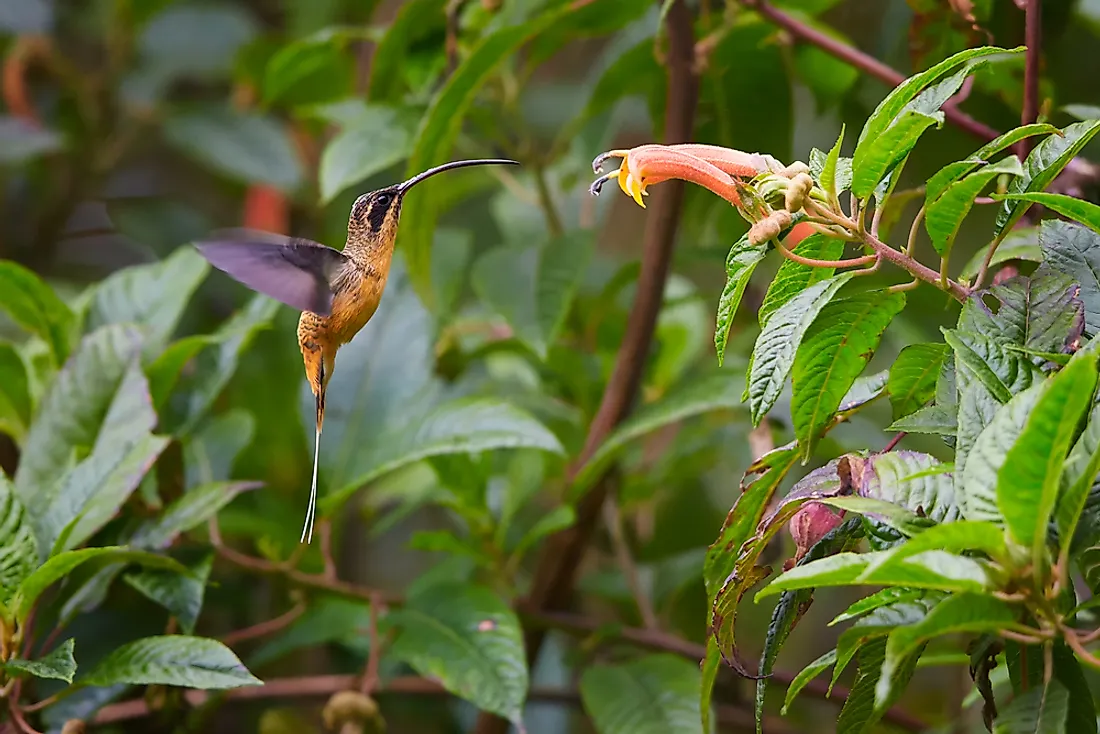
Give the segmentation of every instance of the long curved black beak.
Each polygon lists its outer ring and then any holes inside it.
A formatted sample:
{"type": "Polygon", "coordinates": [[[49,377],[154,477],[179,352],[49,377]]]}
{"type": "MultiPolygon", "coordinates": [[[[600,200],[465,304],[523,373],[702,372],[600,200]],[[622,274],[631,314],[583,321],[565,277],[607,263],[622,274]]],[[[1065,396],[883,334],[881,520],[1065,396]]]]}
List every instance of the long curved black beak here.
{"type": "Polygon", "coordinates": [[[463,167],[479,165],[520,165],[517,161],[506,159],[472,159],[449,162],[429,169],[411,178],[397,186],[398,195],[403,195],[413,186],[434,175],[445,171],[463,167]]]}

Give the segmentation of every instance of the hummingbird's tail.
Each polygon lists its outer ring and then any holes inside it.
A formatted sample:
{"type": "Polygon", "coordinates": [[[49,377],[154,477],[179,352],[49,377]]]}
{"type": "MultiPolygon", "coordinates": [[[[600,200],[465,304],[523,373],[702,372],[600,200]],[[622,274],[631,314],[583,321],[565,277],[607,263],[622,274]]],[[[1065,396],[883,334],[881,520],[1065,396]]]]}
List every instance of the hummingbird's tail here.
{"type": "Polygon", "coordinates": [[[312,478],[309,502],[304,525],[300,542],[310,544],[316,515],[317,490],[318,478],[319,448],[325,407],[325,394],[323,386],[316,394],[315,446],[314,451],[312,478]]]}

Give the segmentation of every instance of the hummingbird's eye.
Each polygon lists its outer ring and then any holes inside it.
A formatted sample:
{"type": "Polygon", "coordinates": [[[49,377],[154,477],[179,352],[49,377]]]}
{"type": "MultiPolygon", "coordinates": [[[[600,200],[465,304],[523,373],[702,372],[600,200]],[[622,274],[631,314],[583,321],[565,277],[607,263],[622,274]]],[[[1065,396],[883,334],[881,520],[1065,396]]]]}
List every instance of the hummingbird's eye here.
{"type": "Polygon", "coordinates": [[[385,192],[381,192],[376,197],[376,201],[379,205],[384,207],[389,205],[393,198],[391,194],[385,192]]]}

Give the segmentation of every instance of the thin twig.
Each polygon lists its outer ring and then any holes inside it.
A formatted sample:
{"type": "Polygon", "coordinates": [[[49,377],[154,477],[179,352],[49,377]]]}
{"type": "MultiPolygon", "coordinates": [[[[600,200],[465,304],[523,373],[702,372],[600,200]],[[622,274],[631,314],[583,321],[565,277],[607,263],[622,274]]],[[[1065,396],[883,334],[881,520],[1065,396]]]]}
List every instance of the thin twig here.
{"type": "MultiPolygon", "coordinates": [[[[1037,122],[1039,110],[1039,90],[1041,51],[1041,0],[1027,0],[1025,11],[1025,39],[1026,51],[1023,107],[1021,117],[1021,126],[1037,122]]],[[[1021,161],[1025,160],[1032,147],[1033,141],[1031,137],[1026,137],[1017,144],[1018,157],[1021,161]]]]}
{"type": "Polygon", "coordinates": [[[874,262],[878,259],[876,255],[869,255],[856,258],[839,260],[827,260],[804,257],[787,248],[776,238],[773,242],[780,253],[786,258],[795,262],[809,267],[832,268],[861,267],[874,262]]]}
{"type": "Polygon", "coordinates": [[[300,617],[306,609],[305,602],[299,602],[286,612],[272,619],[238,630],[232,631],[220,637],[222,643],[231,647],[242,642],[269,635],[279,631],[288,626],[300,617]]]}
{"type": "Polygon", "coordinates": [[[564,228],[559,214],[546,179],[545,171],[540,164],[534,168],[533,175],[536,184],[539,206],[543,210],[549,232],[552,237],[557,237],[563,234],[564,228]]]}
{"type": "Polygon", "coordinates": [[[319,541],[323,562],[322,576],[329,579],[337,579],[337,574],[336,565],[332,548],[332,525],[330,521],[326,519],[322,519],[318,524],[318,529],[320,534],[319,541]]]}
{"type": "Polygon", "coordinates": [[[370,602],[368,635],[369,645],[368,658],[365,671],[358,690],[365,695],[370,695],[377,685],[379,678],[379,667],[381,655],[381,644],[378,632],[378,615],[381,601],[375,596],[370,602]]]}
{"type": "Polygon", "coordinates": [[[604,522],[608,529],[614,554],[637,606],[644,628],[649,629],[659,629],[659,623],[648,595],[642,586],[638,570],[626,541],[622,526],[622,518],[618,507],[617,492],[609,492],[603,508],[604,522]]]}
{"type": "Polygon", "coordinates": [[[21,734],[43,734],[35,729],[27,722],[17,701],[18,693],[13,693],[9,700],[9,711],[11,715],[11,719],[17,731],[21,734]]]}

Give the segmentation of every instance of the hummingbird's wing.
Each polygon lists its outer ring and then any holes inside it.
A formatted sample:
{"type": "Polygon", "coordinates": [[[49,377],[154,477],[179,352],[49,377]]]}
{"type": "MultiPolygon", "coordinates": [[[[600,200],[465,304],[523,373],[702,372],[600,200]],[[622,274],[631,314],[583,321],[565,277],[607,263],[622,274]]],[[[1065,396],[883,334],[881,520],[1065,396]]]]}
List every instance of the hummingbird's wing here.
{"type": "Polygon", "coordinates": [[[307,239],[289,237],[267,232],[245,229],[231,229],[216,232],[206,239],[195,242],[195,246],[210,263],[246,286],[302,311],[307,311],[323,316],[330,316],[333,299],[333,282],[348,260],[342,252],[307,239]]]}

